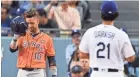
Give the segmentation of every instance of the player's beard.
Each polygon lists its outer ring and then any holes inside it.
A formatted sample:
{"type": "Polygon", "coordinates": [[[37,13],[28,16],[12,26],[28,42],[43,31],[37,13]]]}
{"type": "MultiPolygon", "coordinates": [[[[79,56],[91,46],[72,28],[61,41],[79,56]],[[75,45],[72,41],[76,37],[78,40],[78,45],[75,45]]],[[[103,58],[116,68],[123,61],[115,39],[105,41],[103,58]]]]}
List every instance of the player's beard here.
{"type": "Polygon", "coordinates": [[[37,28],[33,27],[29,27],[29,30],[30,32],[35,34],[37,32],[37,28]]]}

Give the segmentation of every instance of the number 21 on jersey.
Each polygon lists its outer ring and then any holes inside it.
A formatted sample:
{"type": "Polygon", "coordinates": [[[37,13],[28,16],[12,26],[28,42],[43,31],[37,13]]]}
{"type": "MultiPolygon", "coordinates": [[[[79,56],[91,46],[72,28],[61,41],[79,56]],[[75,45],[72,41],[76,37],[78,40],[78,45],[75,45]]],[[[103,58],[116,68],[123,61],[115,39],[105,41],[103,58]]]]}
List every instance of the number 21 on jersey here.
{"type": "Polygon", "coordinates": [[[106,44],[102,43],[104,42],[100,42],[96,45],[100,47],[101,46],[103,47],[99,49],[97,51],[97,58],[105,58],[110,59],[110,43],[106,44]],[[107,55],[100,55],[100,53],[105,51],[106,49],[107,47],[107,55]]]}

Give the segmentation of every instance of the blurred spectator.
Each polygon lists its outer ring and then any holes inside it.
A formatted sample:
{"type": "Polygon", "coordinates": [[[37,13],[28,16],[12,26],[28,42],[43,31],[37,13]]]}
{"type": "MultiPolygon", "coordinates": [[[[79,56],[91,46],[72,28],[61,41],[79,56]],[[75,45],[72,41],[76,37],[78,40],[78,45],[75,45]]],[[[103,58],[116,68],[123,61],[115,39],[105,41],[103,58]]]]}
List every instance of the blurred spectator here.
{"type": "Polygon", "coordinates": [[[49,34],[50,37],[54,38],[55,37],[59,37],[60,33],[59,35],[59,31],[55,32],[57,31],[50,31],[49,34]]]}
{"type": "MultiPolygon", "coordinates": [[[[43,10],[45,9],[39,9],[37,10],[39,14],[39,27],[42,28],[52,28],[50,29],[54,28],[58,28],[57,22],[53,20],[49,20],[47,16],[47,13],[43,10]]],[[[51,31],[49,32],[52,37],[58,36],[59,34],[60,33],[55,31],[51,31]]]]}
{"type": "Polygon", "coordinates": [[[9,9],[4,7],[2,7],[1,10],[1,28],[2,26],[1,32],[1,36],[12,36],[13,35],[10,29],[10,25],[11,19],[9,15],[9,9]]]}
{"type": "Polygon", "coordinates": [[[77,9],[79,11],[81,22],[83,19],[83,8],[79,6],[78,7],[79,1],[77,0],[75,1],[69,1],[69,6],[70,6],[77,9]]]}
{"type": "Polygon", "coordinates": [[[4,27],[10,27],[10,22],[11,20],[9,16],[9,9],[4,7],[2,7],[1,10],[1,26],[4,27]]]}
{"type": "Polygon", "coordinates": [[[21,8],[20,7],[19,1],[12,1],[11,7],[9,12],[12,16],[12,18],[16,17],[17,16],[23,15],[23,14],[25,11],[25,9],[21,8]]]}
{"type": "Polygon", "coordinates": [[[92,22],[91,15],[90,16],[90,11],[88,3],[88,1],[81,1],[77,0],[75,1],[70,1],[69,4],[71,7],[75,8],[79,11],[81,19],[82,22],[87,21],[88,22],[92,22]]]}
{"type": "Polygon", "coordinates": [[[66,59],[68,67],[68,73],[70,71],[71,63],[74,61],[79,61],[78,54],[78,47],[80,42],[81,34],[79,30],[73,30],[71,34],[72,40],[72,44],[68,45],[66,48],[66,59]]]}
{"type": "Polygon", "coordinates": [[[88,2],[86,1],[81,1],[77,0],[75,1],[70,1],[69,4],[71,7],[75,8],[79,11],[81,20],[82,22],[87,21],[91,22],[92,20],[90,14],[89,5],[88,7],[88,2]]]}
{"type": "Polygon", "coordinates": [[[12,15],[16,15],[16,12],[19,7],[20,9],[19,1],[12,1],[11,7],[10,8],[10,12],[8,12],[12,15]]]}
{"type": "Polygon", "coordinates": [[[48,1],[43,1],[44,6],[45,5],[48,5],[49,4],[51,0],[46,0],[48,1]]]}
{"type": "Polygon", "coordinates": [[[80,16],[78,10],[74,8],[70,7],[69,6],[67,1],[63,1],[59,2],[59,4],[57,7],[53,8],[50,9],[49,16],[48,18],[51,19],[55,19],[57,22],[60,29],[65,29],[63,30],[68,29],[73,29],[71,30],[76,29],[81,29],[81,25],[80,16]]]}
{"type": "MultiPolygon", "coordinates": [[[[48,5],[44,7],[44,10],[47,12],[51,11],[49,10],[52,9],[58,6],[58,0],[52,0],[47,4],[48,5]]],[[[47,2],[48,2],[48,1],[47,0],[47,2]]]]}
{"type": "MultiPolygon", "coordinates": [[[[133,64],[137,64],[134,62],[130,63],[130,62],[124,65],[127,67],[124,67],[128,69],[128,70],[125,69],[125,74],[127,72],[127,75],[131,77],[135,77],[136,74],[135,73],[136,66],[133,64]]],[[[136,50],[134,45],[132,45],[133,48],[136,54],[136,50]]],[[[124,31],[124,30],[123,29],[123,31],[124,31]]],[[[126,31],[125,30],[125,32],[126,32],[126,31]]]]}
{"type": "Polygon", "coordinates": [[[139,77],[139,51],[136,51],[135,46],[133,46],[134,49],[136,53],[136,58],[134,62],[129,64],[132,64],[132,68],[129,69],[130,72],[132,72],[130,70],[133,70],[133,75],[136,75],[134,76],[139,77]],[[133,67],[134,67],[134,68],[133,69],[133,67]]]}
{"type": "Polygon", "coordinates": [[[44,6],[43,1],[37,0],[32,0],[30,1],[20,1],[20,8],[22,8],[26,10],[29,10],[31,8],[41,9],[44,8],[45,4],[44,6]]]}
{"type": "Polygon", "coordinates": [[[128,77],[129,76],[128,63],[126,60],[124,63],[124,73],[125,77],[128,77]]]}
{"type": "Polygon", "coordinates": [[[83,70],[81,66],[80,65],[76,65],[71,68],[71,72],[68,77],[83,77],[83,70]]]}
{"type": "Polygon", "coordinates": [[[89,59],[80,59],[80,62],[83,69],[83,77],[90,77],[90,70],[89,63],[89,59]]]}
{"type": "Polygon", "coordinates": [[[92,22],[92,19],[91,19],[91,12],[90,12],[89,1],[86,0],[86,1],[84,0],[84,1],[82,0],[82,1],[80,1],[79,6],[83,6],[85,11],[86,10],[86,12],[84,11],[83,15],[84,14],[84,20],[88,22],[92,22]],[[85,6],[87,2],[87,5],[88,7],[85,8],[85,6]],[[86,2],[86,3],[85,3],[86,2]]]}
{"type": "Polygon", "coordinates": [[[47,17],[47,13],[42,9],[38,9],[39,15],[39,17],[40,21],[38,22],[40,22],[39,25],[40,28],[58,28],[57,23],[53,20],[49,20],[47,17]]]}
{"type": "Polygon", "coordinates": [[[5,8],[10,9],[12,2],[12,0],[2,0],[1,2],[1,6],[5,8]]]}

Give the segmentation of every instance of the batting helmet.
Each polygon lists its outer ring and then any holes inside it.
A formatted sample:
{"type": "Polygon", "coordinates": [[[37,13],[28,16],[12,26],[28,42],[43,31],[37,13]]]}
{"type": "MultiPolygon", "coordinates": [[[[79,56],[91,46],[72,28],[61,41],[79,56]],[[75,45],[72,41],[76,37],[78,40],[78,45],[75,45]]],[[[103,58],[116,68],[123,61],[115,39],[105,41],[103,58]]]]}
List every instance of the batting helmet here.
{"type": "Polygon", "coordinates": [[[15,34],[24,35],[26,33],[27,25],[25,22],[23,17],[19,16],[16,17],[12,20],[10,24],[12,32],[15,34]]]}

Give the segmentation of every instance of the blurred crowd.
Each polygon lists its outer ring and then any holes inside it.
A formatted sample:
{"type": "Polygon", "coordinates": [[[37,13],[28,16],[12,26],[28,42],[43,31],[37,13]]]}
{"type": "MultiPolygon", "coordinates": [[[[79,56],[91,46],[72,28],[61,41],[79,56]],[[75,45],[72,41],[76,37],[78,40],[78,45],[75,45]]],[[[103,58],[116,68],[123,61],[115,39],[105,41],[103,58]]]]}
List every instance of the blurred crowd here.
{"type": "Polygon", "coordinates": [[[82,34],[81,34],[80,30],[72,30],[71,36],[72,38],[72,44],[69,44],[66,48],[66,60],[68,68],[67,71],[67,77],[90,77],[91,69],[89,66],[89,59],[79,59],[79,52],[78,54],[79,47],[78,49],[79,46],[82,34]]]}
{"type": "MultiPolygon", "coordinates": [[[[40,22],[39,27],[45,29],[53,29],[68,30],[79,29],[79,30],[83,28],[83,24],[86,23],[91,23],[92,21],[90,13],[89,5],[87,4],[90,2],[83,0],[74,0],[76,1],[71,0],[59,1],[58,0],[44,1],[33,0],[29,1],[18,1],[6,0],[8,1],[3,0],[2,2],[1,0],[1,22],[2,32],[2,36],[11,36],[13,35],[10,29],[10,22],[14,17],[19,16],[23,16],[25,11],[29,10],[31,8],[36,8],[38,10],[40,22]]],[[[49,32],[53,37],[58,36],[63,33],[68,33],[66,34],[70,33],[66,31],[49,31],[49,32]]]]}

